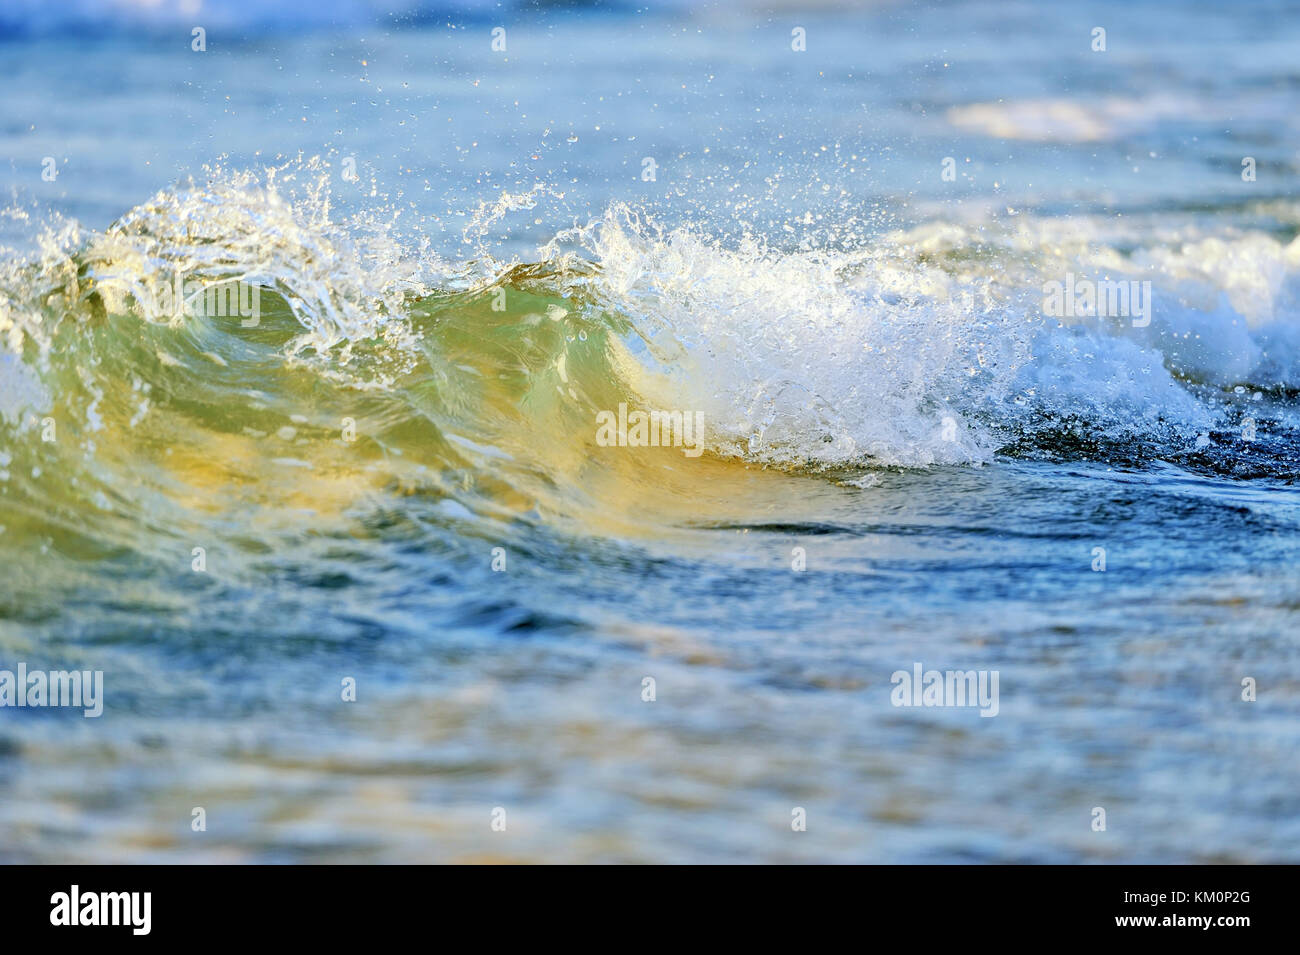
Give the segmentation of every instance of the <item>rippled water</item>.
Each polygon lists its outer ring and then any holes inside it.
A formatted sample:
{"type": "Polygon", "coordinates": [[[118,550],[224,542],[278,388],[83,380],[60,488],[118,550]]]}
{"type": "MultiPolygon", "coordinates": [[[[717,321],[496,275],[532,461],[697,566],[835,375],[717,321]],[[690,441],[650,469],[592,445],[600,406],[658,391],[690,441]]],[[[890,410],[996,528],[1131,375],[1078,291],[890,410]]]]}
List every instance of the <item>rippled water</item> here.
{"type": "Polygon", "coordinates": [[[88,4],[0,14],[0,179],[9,198],[0,231],[0,668],[103,670],[105,713],[0,707],[0,859],[7,861],[1297,861],[1300,857],[1300,652],[1297,648],[1300,439],[1299,9],[1126,4],[890,4],[771,14],[751,5],[659,11],[456,8],[392,20],[362,2],[266,12],[249,3],[199,15],[88,4]],[[923,668],[998,672],[996,716],[971,707],[895,707],[893,674],[923,668]],[[621,406],[699,414],[702,452],[608,445],[596,424],[621,406]],[[1142,315],[1047,315],[1045,288],[1064,282],[1135,282],[1142,315]],[[176,288],[195,305],[216,287],[257,296],[256,315],[175,308],[176,288]],[[191,50],[191,27],[206,22],[206,51],[191,50]]]}

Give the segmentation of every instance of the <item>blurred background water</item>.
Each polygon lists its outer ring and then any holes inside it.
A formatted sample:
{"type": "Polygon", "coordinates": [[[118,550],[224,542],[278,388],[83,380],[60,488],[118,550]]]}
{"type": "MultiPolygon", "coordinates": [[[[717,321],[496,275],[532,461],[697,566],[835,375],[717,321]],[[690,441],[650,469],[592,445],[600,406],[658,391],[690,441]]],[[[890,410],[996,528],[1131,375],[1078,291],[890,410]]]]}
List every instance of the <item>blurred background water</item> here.
{"type": "Polygon", "coordinates": [[[0,667],[103,669],[106,713],[0,708],[0,861],[991,862],[1252,862],[1300,860],[1300,588],[1297,583],[1300,344],[1300,9],[1289,3],[960,3],[623,5],[82,3],[8,3],[0,15],[0,179],[6,198],[0,328],[0,667]],[[183,270],[206,276],[256,275],[266,289],[263,326],[148,316],[122,290],[183,270]],[[703,410],[708,453],[598,447],[591,414],[622,403],[703,410]],[[1070,274],[1153,282],[1152,324],[1045,319],[1042,286],[1070,274]],[[890,674],[913,666],[1000,672],[1000,712],[892,706],[890,674]],[[791,808],[807,809],[807,832],[791,831],[791,808]]]}

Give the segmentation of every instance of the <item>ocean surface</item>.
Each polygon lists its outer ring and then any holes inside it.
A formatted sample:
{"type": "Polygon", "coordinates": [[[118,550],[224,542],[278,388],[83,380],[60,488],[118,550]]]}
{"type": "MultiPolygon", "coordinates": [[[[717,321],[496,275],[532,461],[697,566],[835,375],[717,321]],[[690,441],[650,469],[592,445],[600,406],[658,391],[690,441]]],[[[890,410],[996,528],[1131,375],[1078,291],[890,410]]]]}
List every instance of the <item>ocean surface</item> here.
{"type": "Polygon", "coordinates": [[[0,25],[0,669],[102,671],[104,712],[0,705],[0,862],[1300,862],[1300,5],[1193,2],[574,5],[322,2],[8,2],[0,25]],[[996,706],[897,706],[896,680],[916,668],[998,674],[996,706]],[[678,411],[703,423],[694,448],[605,440],[596,423],[621,409],[678,411]],[[1049,288],[1119,282],[1129,306],[1063,315],[1047,306],[1049,288]],[[213,288],[253,310],[205,305],[213,288]]]}

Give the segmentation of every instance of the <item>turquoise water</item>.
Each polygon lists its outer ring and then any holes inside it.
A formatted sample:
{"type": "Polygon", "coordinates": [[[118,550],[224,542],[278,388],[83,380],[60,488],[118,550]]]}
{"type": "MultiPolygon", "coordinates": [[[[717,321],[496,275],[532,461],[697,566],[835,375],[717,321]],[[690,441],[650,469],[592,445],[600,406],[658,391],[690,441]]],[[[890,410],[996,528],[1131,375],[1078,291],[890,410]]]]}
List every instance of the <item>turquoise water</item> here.
{"type": "Polygon", "coordinates": [[[882,4],[770,13],[758,6],[411,9],[396,19],[365,3],[127,14],[107,3],[0,13],[0,243],[0,668],[102,670],[105,711],[0,707],[0,859],[9,862],[120,861],[953,862],[1256,862],[1300,860],[1300,615],[1300,419],[1299,9],[1134,4],[882,4]],[[600,444],[594,416],[624,405],[701,413],[704,454],[600,444]],[[893,674],[924,669],[998,672],[996,716],[963,706],[896,707],[893,674]],[[1062,319],[1044,313],[1045,285],[1068,279],[1150,283],[1149,314],[1062,319]],[[177,274],[258,287],[261,317],[168,314],[144,302],[177,274]]]}

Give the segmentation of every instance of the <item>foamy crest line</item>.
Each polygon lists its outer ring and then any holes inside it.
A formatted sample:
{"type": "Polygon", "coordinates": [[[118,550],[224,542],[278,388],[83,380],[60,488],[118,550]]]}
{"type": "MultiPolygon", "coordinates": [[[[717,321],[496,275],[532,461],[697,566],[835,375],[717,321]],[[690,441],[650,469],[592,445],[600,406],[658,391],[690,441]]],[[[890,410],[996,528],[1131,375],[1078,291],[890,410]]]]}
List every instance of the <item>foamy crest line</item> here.
{"type": "Polygon", "coordinates": [[[327,351],[340,344],[403,334],[399,319],[410,299],[431,292],[434,257],[394,238],[392,220],[363,216],[335,221],[331,214],[328,167],[315,158],[290,171],[271,169],[262,174],[209,169],[206,186],[161,193],[120,219],[104,234],[93,239],[83,257],[109,309],[123,310],[129,299],[153,321],[172,320],[172,313],[148,314],[152,298],[143,285],[161,274],[177,274],[209,281],[235,280],[276,290],[306,331],[290,351],[327,351]]]}
{"type": "Polygon", "coordinates": [[[1031,430],[1069,422],[1114,439],[1135,437],[1190,446],[1207,430],[1223,424],[1223,407],[1195,388],[1300,387],[1300,240],[1285,245],[1258,232],[1205,237],[1194,229],[1176,246],[1160,241],[1127,256],[1105,242],[1104,227],[1084,217],[1067,223],[1028,219],[992,238],[995,254],[972,264],[971,249],[990,245],[990,230],[948,225],[890,234],[867,252],[779,252],[756,241],[726,250],[686,229],[664,232],[649,227],[626,209],[616,208],[578,235],[599,264],[599,290],[609,308],[632,317],[648,345],[630,348],[623,365],[632,385],[657,404],[704,409],[714,450],[775,464],[829,466],[869,462],[904,466],[987,461],[999,447],[1031,430]],[[1065,324],[1043,309],[1043,287],[1073,270],[1096,279],[1150,282],[1153,290],[1146,327],[1105,316],[1065,324]],[[1076,235],[1072,243],[1060,240],[1066,228],[1076,235]]]}
{"type": "Polygon", "coordinates": [[[1005,391],[1027,354],[1027,340],[1001,316],[992,313],[972,322],[983,293],[981,281],[958,288],[949,275],[903,261],[889,250],[857,254],[777,252],[756,241],[728,251],[683,229],[660,235],[642,228],[625,210],[615,208],[585,235],[600,267],[600,288],[610,307],[633,318],[663,361],[647,366],[634,386],[662,403],[704,409],[716,450],[780,464],[838,465],[871,460],[908,465],[986,460],[998,442],[956,404],[969,392],[1005,391]]]}

